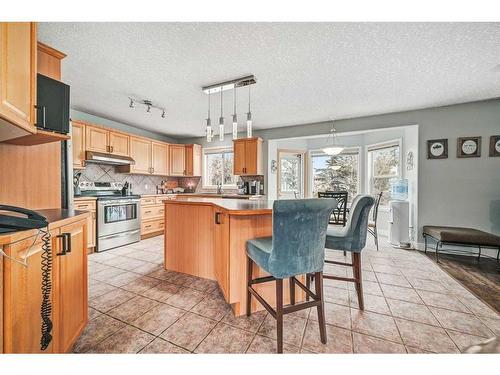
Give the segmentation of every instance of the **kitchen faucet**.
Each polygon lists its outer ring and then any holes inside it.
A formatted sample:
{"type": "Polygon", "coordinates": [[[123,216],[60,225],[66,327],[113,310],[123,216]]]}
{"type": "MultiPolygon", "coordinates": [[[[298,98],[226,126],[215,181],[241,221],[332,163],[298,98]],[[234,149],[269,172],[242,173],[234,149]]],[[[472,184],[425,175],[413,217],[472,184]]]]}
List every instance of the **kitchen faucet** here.
{"type": "Polygon", "coordinates": [[[219,181],[217,184],[217,194],[220,195],[222,194],[222,183],[219,181]]]}

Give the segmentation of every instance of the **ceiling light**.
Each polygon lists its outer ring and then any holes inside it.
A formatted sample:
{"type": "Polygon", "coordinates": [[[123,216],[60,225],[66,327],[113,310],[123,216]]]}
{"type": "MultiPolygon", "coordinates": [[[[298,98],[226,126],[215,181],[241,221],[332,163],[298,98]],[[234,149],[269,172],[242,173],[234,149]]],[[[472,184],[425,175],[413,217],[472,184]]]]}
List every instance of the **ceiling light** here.
{"type": "Polygon", "coordinates": [[[146,113],[152,113],[152,109],[155,109],[161,112],[160,118],[166,118],[166,112],[165,108],[154,105],[151,100],[145,99],[140,100],[129,97],[130,102],[129,105],[130,108],[135,108],[135,105],[138,104],[146,106],[146,113]]]}
{"type": "Polygon", "coordinates": [[[252,136],[252,124],[251,105],[251,89],[249,84],[248,99],[248,103],[247,122],[247,138],[251,138],[252,136]]]}
{"type": "Polygon", "coordinates": [[[165,110],[163,110],[162,113],[161,117],[164,118],[165,118],[165,110]]]}
{"type": "Polygon", "coordinates": [[[234,97],[232,123],[232,132],[233,140],[236,140],[237,138],[238,127],[236,109],[236,86],[234,89],[234,97]]]}
{"type": "Polygon", "coordinates": [[[220,90],[220,99],[221,99],[220,103],[221,113],[220,111],[219,126],[219,139],[220,141],[224,141],[224,133],[225,129],[224,126],[223,107],[223,90],[220,90]]]}
{"type": "Polygon", "coordinates": [[[210,113],[210,98],[211,94],[209,92],[208,97],[208,116],[206,120],[206,132],[207,142],[210,143],[212,139],[212,131],[210,113]]]}
{"type": "Polygon", "coordinates": [[[330,135],[329,135],[328,139],[332,138],[331,144],[328,144],[329,143],[328,141],[326,147],[322,149],[323,152],[327,154],[332,156],[340,154],[344,149],[346,147],[337,144],[336,133],[334,122],[332,120],[332,127],[330,131],[330,135]]]}
{"type": "Polygon", "coordinates": [[[132,98],[128,98],[130,99],[130,103],[129,106],[130,108],[134,108],[134,100],[132,98]]]}

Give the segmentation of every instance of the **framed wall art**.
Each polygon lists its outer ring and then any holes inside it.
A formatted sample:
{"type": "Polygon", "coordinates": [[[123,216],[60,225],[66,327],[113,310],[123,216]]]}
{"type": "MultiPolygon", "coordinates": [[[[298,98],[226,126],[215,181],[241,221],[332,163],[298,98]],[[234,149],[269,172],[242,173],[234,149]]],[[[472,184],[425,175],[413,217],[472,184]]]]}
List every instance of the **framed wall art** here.
{"type": "Polygon", "coordinates": [[[481,136],[475,136],[473,137],[459,137],[457,140],[457,157],[460,158],[481,157],[481,136]]]}
{"type": "Polygon", "coordinates": [[[494,135],[490,137],[490,145],[489,156],[492,157],[499,157],[500,155],[500,135],[494,135]]]}
{"type": "Polygon", "coordinates": [[[448,158],[448,140],[446,139],[436,139],[434,140],[428,140],[427,143],[427,158],[430,159],[443,159],[448,158]]]}

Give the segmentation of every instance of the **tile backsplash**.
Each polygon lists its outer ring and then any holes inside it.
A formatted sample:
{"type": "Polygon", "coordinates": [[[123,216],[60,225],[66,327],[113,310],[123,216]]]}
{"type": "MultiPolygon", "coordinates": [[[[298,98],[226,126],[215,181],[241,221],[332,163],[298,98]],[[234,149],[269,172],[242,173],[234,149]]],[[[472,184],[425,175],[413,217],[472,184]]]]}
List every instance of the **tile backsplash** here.
{"type": "Polygon", "coordinates": [[[74,174],[81,172],[82,174],[80,181],[99,182],[118,182],[123,183],[127,182],[132,185],[132,193],[141,195],[152,194],[157,194],[156,186],[161,184],[161,181],[177,181],[179,187],[187,188],[189,186],[193,186],[195,190],[199,182],[200,177],[172,177],[145,175],[127,174],[115,172],[115,166],[103,164],[89,163],[83,170],[75,170],[74,174]]]}

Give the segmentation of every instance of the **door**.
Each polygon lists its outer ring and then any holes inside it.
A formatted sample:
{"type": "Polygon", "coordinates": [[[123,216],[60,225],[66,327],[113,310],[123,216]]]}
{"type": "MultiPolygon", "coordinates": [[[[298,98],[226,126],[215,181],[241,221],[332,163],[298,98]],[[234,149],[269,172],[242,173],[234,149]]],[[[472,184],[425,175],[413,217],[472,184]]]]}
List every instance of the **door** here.
{"type": "Polygon", "coordinates": [[[86,151],[92,151],[105,153],[109,153],[108,143],[109,145],[109,131],[105,129],[100,128],[88,125],[86,127],[86,151]]]}
{"type": "Polygon", "coordinates": [[[34,106],[36,103],[36,57],[37,49],[36,42],[36,23],[24,22],[2,22],[0,25],[0,117],[30,132],[35,133],[35,110],[34,106]]]}
{"type": "Polygon", "coordinates": [[[142,138],[130,137],[130,157],[135,160],[135,164],[130,167],[131,172],[146,174],[151,174],[151,141],[142,138]]]}
{"type": "Polygon", "coordinates": [[[84,169],[85,151],[85,125],[81,124],[77,122],[72,122],[72,132],[71,136],[73,157],[73,169],[84,169]]]}
{"type": "Polygon", "coordinates": [[[69,351],[76,340],[79,337],[86,325],[88,320],[87,283],[87,244],[86,221],[81,221],[64,226],[60,228],[60,234],[67,237],[67,244],[64,238],[58,238],[54,247],[54,271],[56,275],[56,283],[54,289],[57,293],[55,297],[55,304],[58,324],[54,326],[58,331],[58,352],[65,352],[69,351]]]}
{"type": "Polygon", "coordinates": [[[164,176],[168,176],[168,145],[163,143],[153,142],[151,144],[152,155],[151,160],[152,174],[164,176]]]}
{"type": "Polygon", "coordinates": [[[278,190],[278,199],[299,199],[304,198],[304,165],[305,165],[304,161],[306,152],[304,151],[278,150],[278,172],[277,176],[278,190]]]}
{"type": "Polygon", "coordinates": [[[130,156],[130,136],[126,134],[117,132],[109,131],[109,152],[112,154],[122,156],[130,156]]]}
{"type": "MultiPolygon", "coordinates": [[[[10,256],[20,259],[29,248],[30,255],[27,260],[27,267],[3,257],[3,322],[0,320],[3,324],[3,353],[53,353],[56,349],[53,340],[44,352],[40,347],[42,321],[40,311],[42,300],[42,274],[41,265],[43,249],[41,238],[34,243],[34,238],[31,237],[4,247],[4,251],[10,256]]],[[[53,243],[58,232],[54,229],[51,233],[53,243]]],[[[55,323],[53,312],[50,316],[53,323],[55,323]]],[[[51,300],[53,304],[54,296],[52,292],[51,300]]],[[[56,336],[53,330],[52,337],[56,336]]]]}
{"type": "Polygon", "coordinates": [[[247,143],[243,140],[233,141],[234,160],[233,161],[233,174],[236,175],[244,175],[245,173],[245,161],[246,155],[245,148],[246,150],[245,144],[247,143]]]}
{"type": "Polygon", "coordinates": [[[259,143],[257,139],[252,139],[245,142],[245,174],[250,175],[255,175],[260,174],[258,170],[258,151],[259,143]]]}
{"type": "Polygon", "coordinates": [[[169,152],[170,174],[172,176],[181,176],[185,175],[185,145],[169,145],[169,152]]]}

